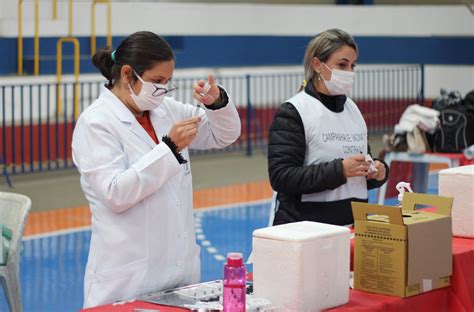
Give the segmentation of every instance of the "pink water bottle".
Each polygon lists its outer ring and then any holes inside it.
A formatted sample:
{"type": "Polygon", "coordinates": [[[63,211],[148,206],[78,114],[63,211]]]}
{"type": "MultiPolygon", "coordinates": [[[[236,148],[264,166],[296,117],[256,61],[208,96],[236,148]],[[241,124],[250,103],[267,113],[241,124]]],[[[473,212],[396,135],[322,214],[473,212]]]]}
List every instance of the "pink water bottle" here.
{"type": "Polygon", "coordinates": [[[244,312],[246,305],[246,269],[243,263],[243,257],[241,253],[227,253],[227,261],[224,267],[223,296],[223,312],[244,312]]]}

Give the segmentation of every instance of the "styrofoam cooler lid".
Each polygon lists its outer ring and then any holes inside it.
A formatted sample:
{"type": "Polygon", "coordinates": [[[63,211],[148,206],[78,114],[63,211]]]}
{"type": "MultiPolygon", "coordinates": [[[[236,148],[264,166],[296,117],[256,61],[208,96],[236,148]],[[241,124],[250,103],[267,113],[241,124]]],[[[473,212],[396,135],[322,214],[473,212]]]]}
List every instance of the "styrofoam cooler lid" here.
{"type": "Polygon", "coordinates": [[[297,222],[258,229],[253,232],[253,237],[263,238],[286,241],[308,241],[317,238],[331,237],[343,234],[349,234],[350,232],[349,228],[342,226],[333,225],[322,223],[307,221],[300,221],[302,222],[297,222]]]}
{"type": "Polygon", "coordinates": [[[462,166],[444,169],[439,171],[439,175],[449,175],[454,174],[459,175],[459,174],[472,176],[473,174],[474,176],[474,165],[468,165],[466,166],[462,166]]]}

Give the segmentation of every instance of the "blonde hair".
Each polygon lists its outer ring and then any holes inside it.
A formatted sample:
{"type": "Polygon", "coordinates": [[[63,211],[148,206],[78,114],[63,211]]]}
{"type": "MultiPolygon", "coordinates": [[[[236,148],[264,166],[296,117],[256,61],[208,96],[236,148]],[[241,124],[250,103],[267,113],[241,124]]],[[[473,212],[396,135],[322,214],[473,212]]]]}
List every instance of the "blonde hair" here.
{"type": "MultiPolygon", "coordinates": [[[[313,58],[316,57],[322,62],[326,62],[335,51],[341,47],[346,45],[353,48],[358,54],[358,48],[352,36],[340,29],[330,29],[316,35],[308,44],[304,57],[304,78],[307,83],[317,75],[317,74],[312,67],[313,58]]],[[[300,90],[305,87],[301,86],[300,90]]]]}

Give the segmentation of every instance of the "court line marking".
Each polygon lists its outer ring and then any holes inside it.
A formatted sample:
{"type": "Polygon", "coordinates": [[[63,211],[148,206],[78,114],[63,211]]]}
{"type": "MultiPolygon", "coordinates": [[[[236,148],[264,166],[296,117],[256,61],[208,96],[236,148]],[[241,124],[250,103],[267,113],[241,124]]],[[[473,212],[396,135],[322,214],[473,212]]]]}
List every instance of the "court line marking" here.
{"type": "MultiPolygon", "coordinates": [[[[229,204],[223,205],[219,205],[206,208],[201,208],[198,210],[194,210],[195,218],[201,218],[200,214],[204,212],[209,212],[229,209],[236,208],[243,206],[253,205],[266,203],[270,203],[272,199],[265,199],[267,200],[262,200],[243,202],[229,204]]],[[[23,240],[31,240],[51,237],[55,236],[66,235],[90,230],[92,226],[85,226],[81,227],[76,227],[68,229],[48,232],[23,236],[23,240]]],[[[197,233],[201,235],[201,233],[197,233]]]]}
{"type": "MultiPolygon", "coordinates": [[[[201,208],[213,207],[230,204],[255,201],[256,200],[263,200],[271,197],[271,186],[267,180],[237,184],[233,184],[225,186],[196,190],[193,191],[193,207],[195,212],[201,208]]],[[[91,226],[91,213],[88,205],[82,205],[80,206],[55,209],[44,211],[32,211],[29,216],[23,235],[26,236],[48,233],[82,227],[91,226]]]]}
{"type": "Polygon", "coordinates": [[[37,239],[46,238],[54,236],[66,235],[80,232],[87,231],[91,229],[91,226],[84,226],[82,227],[77,227],[69,229],[56,231],[42,233],[40,234],[34,234],[26,236],[23,236],[23,241],[25,241],[37,239]]]}

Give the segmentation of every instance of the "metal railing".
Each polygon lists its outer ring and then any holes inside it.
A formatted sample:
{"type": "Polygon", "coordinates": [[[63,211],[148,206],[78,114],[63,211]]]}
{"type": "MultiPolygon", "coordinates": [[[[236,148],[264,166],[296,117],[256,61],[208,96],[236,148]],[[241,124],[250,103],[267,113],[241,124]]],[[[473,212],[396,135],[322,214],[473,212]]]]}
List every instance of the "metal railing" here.
{"type": "Polygon", "coordinates": [[[52,16],[55,21],[58,17],[57,10],[58,12],[57,4],[57,0],[52,0],[52,16]]]}
{"type": "MultiPolygon", "coordinates": [[[[56,65],[57,85],[61,85],[62,77],[62,66],[63,58],[62,47],[64,43],[72,43],[74,48],[74,80],[75,84],[74,89],[74,116],[77,117],[79,113],[78,108],[79,95],[78,90],[78,85],[80,69],[80,43],[78,39],[73,36],[73,0],[69,0],[68,5],[69,16],[68,23],[68,37],[59,38],[57,42],[56,65]]],[[[62,98],[60,92],[62,88],[58,88],[57,91],[58,92],[57,99],[57,112],[60,116],[62,112],[62,98]]]]}
{"type": "MultiPolygon", "coordinates": [[[[91,56],[96,52],[96,36],[95,27],[96,19],[95,8],[97,4],[105,4],[107,8],[106,10],[107,18],[107,32],[106,37],[107,46],[112,47],[111,13],[111,0],[93,0],[91,6],[91,34],[90,38],[91,42],[91,56]]],[[[18,23],[17,27],[18,31],[17,44],[18,49],[17,54],[17,69],[18,75],[24,75],[24,58],[23,29],[23,0],[18,0],[18,23]]],[[[40,75],[40,50],[39,27],[39,0],[34,0],[34,62],[33,75],[40,75]]],[[[73,43],[75,47],[75,58],[79,59],[78,55],[80,54],[79,41],[73,37],[73,0],[68,0],[68,36],[59,39],[59,41],[64,42],[68,41],[73,43]]],[[[57,0],[53,0],[52,5],[52,13],[53,19],[57,19],[58,15],[57,10],[57,0]]],[[[58,83],[60,83],[60,78],[58,78],[58,83]]],[[[61,75],[58,72],[58,77],[61,75]]]]}
{"type": "Polygon", "coordinates": [[[17,57],[18,61],[17,68],[18,75],[22,75],[23,73],[23,37],[22,18],[23,14],[22,5],[22,0],[18,0],[18,23],[17,27],[18,31],[17,45],[18,45],[17,57]]]}
{"type": "MultiPolygon", "coordinates": [[[[19,75],[23,75],[24,71],[23,62],[23,29],[22,25],[23,21],[23,0],[18,0],[18,36],[17,40],[18,48],[17,56],[18,58],[18,66],[17,70],[19,75]]],[[[34,75],[39,75],[39,71],[40,67],[39,60],[40,47],[39,36],[39,5],[38,0],[34,0],[34,35],[34,75]]]]}
{"type": "Polygon", "coordinates": [[[90,38],[91,42],[90,47],[91,45],[91,56],[93,56],[96,51],[96,45],[95,22],[95,8],[97,4],[102,3],[100,4],[105,4],[107,8],[107,29],[106,42],[108,47],[112,47],[112,42],[111,19],[111,4],[110,0],[93,0],[91,6],[91,34],[90,38]]]}
{"type": "MultiPolygon", "coordinates": [[[[57,69],[57,85],[62,85],[62,60],[63,62],[62,47],[63,43],[72,43],[74,47],[74,91],[73,95],[74,107],[74,115],[76,119],[79,114],[78,108],[79,100],[78,84],[79,80],[80,64],[80,44],[78,39],[73,37],[63,37],[58,40],[57,45],[56,67],[57,69]]],[[[60,116],[62,113],[62,105],[61,88],[57,88],[58,95],[57,96],[57,112],[60,116]]]]}
{"type": "MultiPolygon", "coordinates": [[[[0,155],[4,163],[3,174],[21,174],[30,172],[59,170],[74,167],[71,158],[71,139],[78,112],[81,112],[97,98],[104,82],[91,81],[85,82],[38,83],[19,85],[0,85],[0,155]],[[58,109],[58,102],[62,102],[61,109],[58,109]]],[[[274,115],[280,104],[296,93],[303,78],[302,73],[272,73],[253,75],[224,75],[216,77],[217,81],[227,89],[240,114],[242,125],[242,134],[239,140],[225,150],[245,153],[250,156],[256,149],[265,149],[268,138],[268,131],[274,115]]],[[[414,103],[423,103],[423,66],[406,66],[402,67],[364,69],[358,70],[353,90],[350,96],[358,105],[367,123],[370,135],[393,131],[394,126],[407,106],[414,103]]],[[[179,88],[172,96],[184,103],[192,103],[192,84],[203,77],[174,79],[179,88]]]]}
{"type": "MultiPolygon", "coordinates": [[[[39,75],[40,71],[40,51],[39,28],[39,0],[34,0],[34,55],[34,64],[33,75],[39,75]]],[[[23,52],[23,9],[23,0],[18,0],[18,32],[17,43],[18,47],[17,58],[18,65],[17,66],[17,71],[18,75],[24,75],[23,52]]],[[[72,36],[72,0],[69,0],[69,36],[72,36]]],[[[57,17],[57,3],[55,0],[53,3],[53,18],[56,19],[57,17]]]]}

